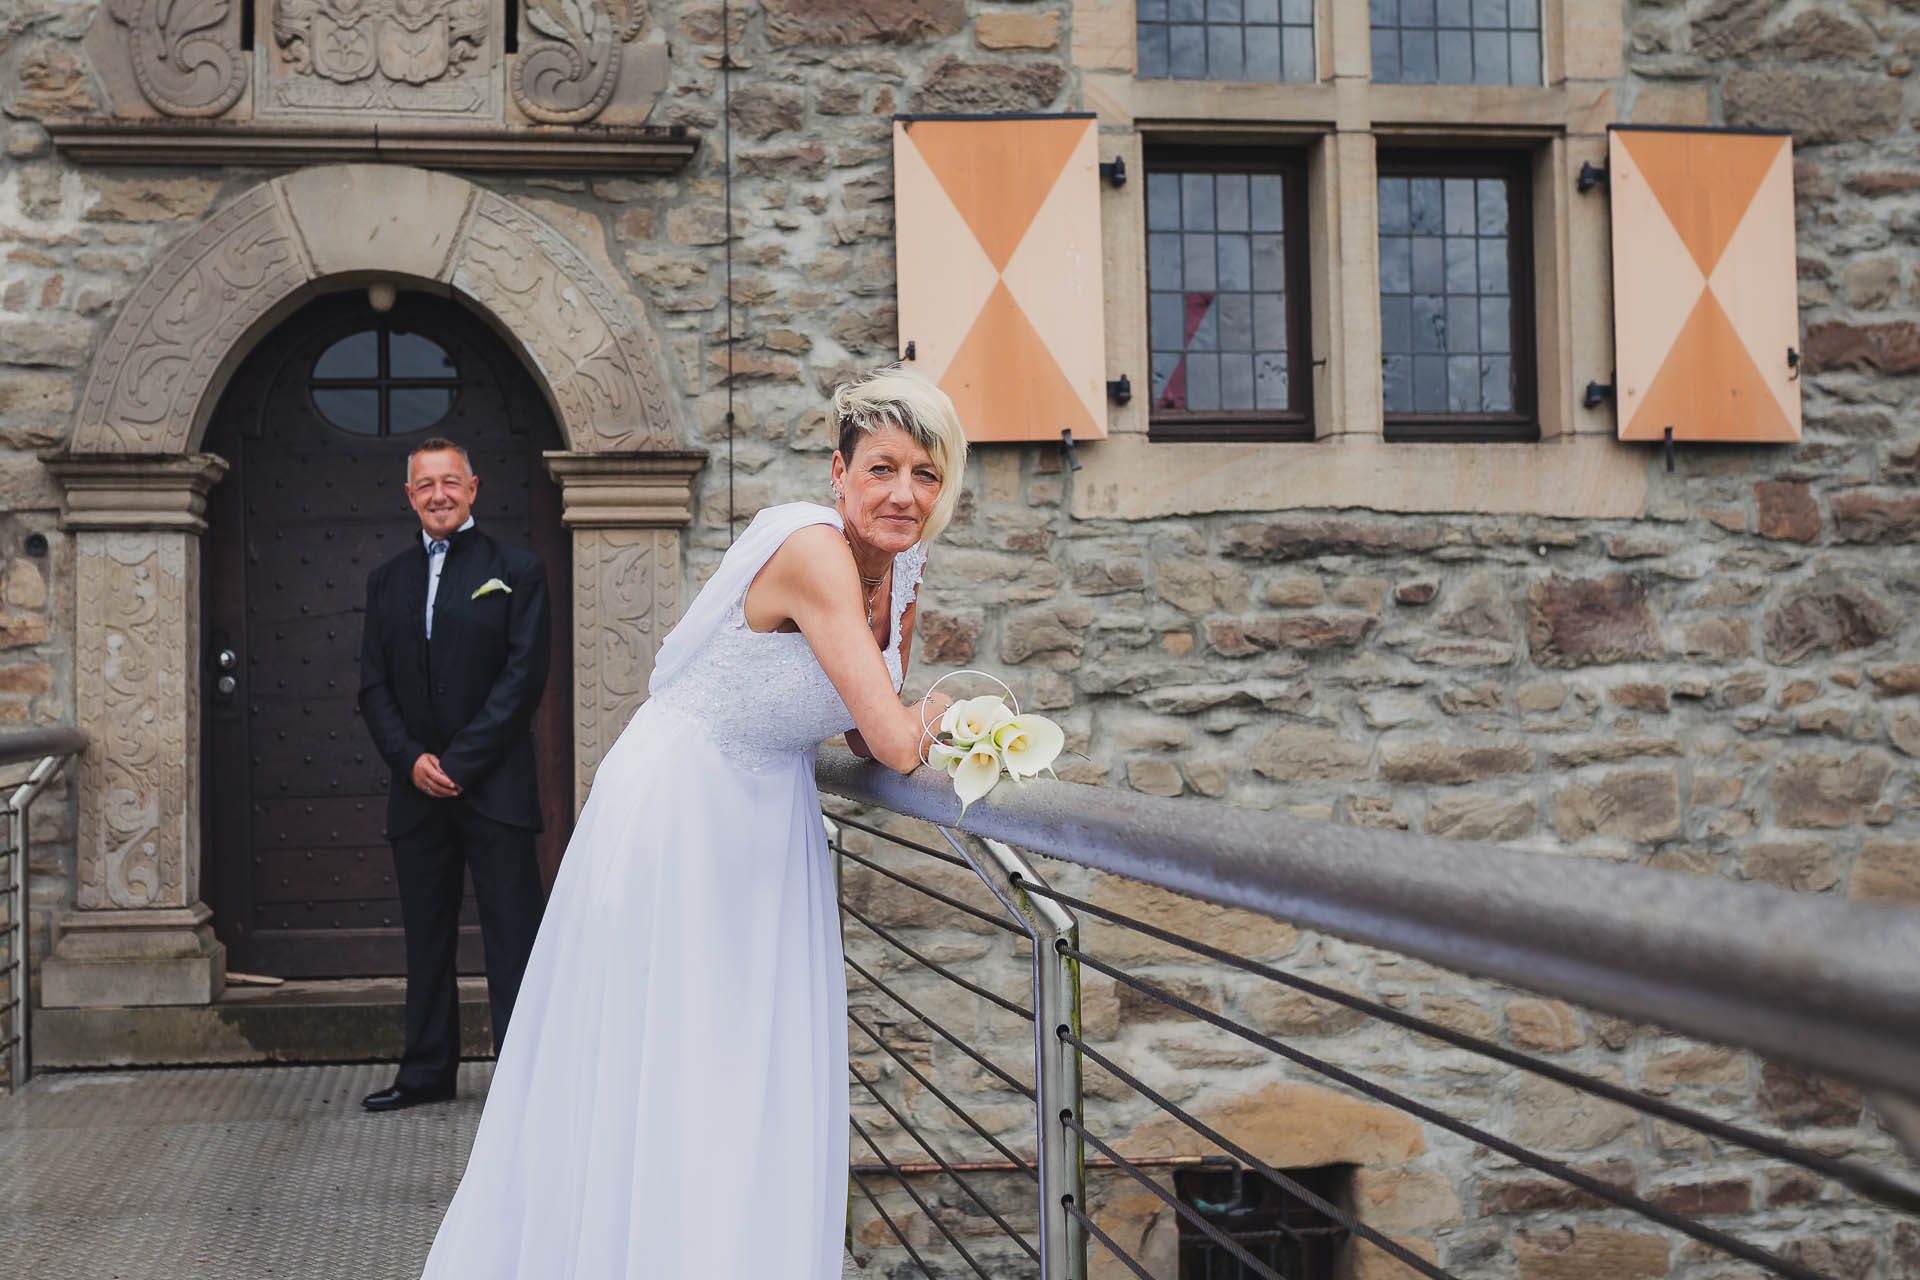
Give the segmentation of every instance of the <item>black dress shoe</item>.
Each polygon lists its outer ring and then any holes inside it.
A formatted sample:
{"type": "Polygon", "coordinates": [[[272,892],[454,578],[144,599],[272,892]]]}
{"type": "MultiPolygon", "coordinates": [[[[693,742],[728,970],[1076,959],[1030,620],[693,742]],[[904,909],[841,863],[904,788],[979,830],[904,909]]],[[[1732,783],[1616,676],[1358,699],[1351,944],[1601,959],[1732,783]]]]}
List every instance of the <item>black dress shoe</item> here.
{"type": "Polygon", "coordinates": [[[366,1110],[379,1112],[399,1110],[418,1105],[452,1100],[456,1096],[453,1084],[417,1088],[396,1084],[388,1088],[368,1095],[361,1102],[366,1110]]]}

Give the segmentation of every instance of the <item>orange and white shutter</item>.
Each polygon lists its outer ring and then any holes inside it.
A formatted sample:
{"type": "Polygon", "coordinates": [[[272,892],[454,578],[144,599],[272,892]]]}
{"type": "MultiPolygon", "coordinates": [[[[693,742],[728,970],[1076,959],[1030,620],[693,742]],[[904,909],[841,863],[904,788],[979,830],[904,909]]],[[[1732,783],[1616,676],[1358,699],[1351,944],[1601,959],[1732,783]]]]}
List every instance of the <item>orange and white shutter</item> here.
{"type": "Polygon", "coordinates": [[[1800,439],[1802,417],[1797,364],[1799,336],[1791,138],[1783,133],[1614,127],[1609,145],[1619,439],[1680,441],[1779,442],[1800,439]]]}
{"type": "Polygon", "coordinates": [[[953,400],[970,441],[1059,440],[1064,429],[1082,441],[1106,436],[1105,363],[1096,122],[1090,115],[899,118],[894,123],[896,235],[900,351],[915,353],[908,365],[935,380],[953,400]]]}

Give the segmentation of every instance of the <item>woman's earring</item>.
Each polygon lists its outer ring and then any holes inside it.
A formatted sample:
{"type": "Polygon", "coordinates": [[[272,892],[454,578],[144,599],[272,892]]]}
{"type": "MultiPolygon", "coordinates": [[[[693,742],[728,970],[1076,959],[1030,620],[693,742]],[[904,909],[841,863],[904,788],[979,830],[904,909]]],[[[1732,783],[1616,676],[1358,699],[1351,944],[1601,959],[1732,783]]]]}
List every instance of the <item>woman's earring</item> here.
{"type": "Polygon", "coordinates": [[[844,494],[839,485],[830,482],[830,490],[835,501],[843,500],[844,494]]]}

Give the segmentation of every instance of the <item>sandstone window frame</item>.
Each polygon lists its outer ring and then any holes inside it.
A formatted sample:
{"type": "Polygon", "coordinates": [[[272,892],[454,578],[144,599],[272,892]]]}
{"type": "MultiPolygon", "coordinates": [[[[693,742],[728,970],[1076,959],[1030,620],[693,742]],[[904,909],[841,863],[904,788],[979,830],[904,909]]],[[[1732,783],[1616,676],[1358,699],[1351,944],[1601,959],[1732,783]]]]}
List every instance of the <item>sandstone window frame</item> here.
{"type": "MultiPolygon", "coordinates": [[[[1613,439],[1612,406],[1584,407],[1578,393],[1586,380],[1608,381],[1613,362],[1610,304],[1604,285],[1610,253],[1605,195],[1576,195],[1573,184],[1583,162],[1602,163],[1624,71],[1622,0],[1543,0],[1545,85],[1444,86],[1371,83],[1368,6],[1322,0],[1318,10],[1323,79],[1313,84],[1141,80],[1132,73],[1132,6],[1124,0],[1075,0],[1073,57],[1082,69],[1083,103],[1101,118],[1103,159],[1117,156],[1140,173],[1145,138],[1305,145],[1308,155],[1310,233],[1314,243],[1310,327],[1314,354],[1314,445],[1153,440],[1146,396],[1109,408],[1110,439],[1084,453],[1070,502],[1077,518],[1131,518],[1314,507],[1364,507],[1382,511],[1495,513],[1577,518],[1634,518],[1646,511],[1652,484],[1645,456],[1613,439]],[[1388,442],[1379,363],[1377,151],[1410,145],[1480,145],[1512,148],[1531,157],[1537,439],[1525,442],[1388,442]]],[[[1103,192],[1109,369],[1145,377],[1144,194],[1131,184],[1103,192]]]]}
{"type": "MultiPolygon", "coordinates": [[[[1310,441],[1314,438],[1313,373],[1317,359],[1311,335],[1311,229],[1308,214],[1308,157],[1301,146],[1185,141],[1178,138],[1148,139],[1143,151],[1143,182],[1160,172],[1278,174],[1284,184],[1282,221],[1288,403],[1283,410],[1168,411],[1155,405],[1149,411],[1148,438],[1158,441],[1310,441]]],[[[1147,374],[1143,381],[1150,403],[1156,399],[1150,353],[1147,374]]],[[[1143,235],[1141,253],[1149,252],[1143,235]]]]}

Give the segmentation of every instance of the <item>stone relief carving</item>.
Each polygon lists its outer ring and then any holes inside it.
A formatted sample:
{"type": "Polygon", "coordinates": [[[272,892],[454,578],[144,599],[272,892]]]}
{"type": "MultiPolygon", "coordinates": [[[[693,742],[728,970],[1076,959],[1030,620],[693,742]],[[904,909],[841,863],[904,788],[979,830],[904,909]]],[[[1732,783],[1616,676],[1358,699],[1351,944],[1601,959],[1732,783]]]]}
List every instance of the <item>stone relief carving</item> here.
{"type": "Polygon", "coordinates": [[[582,123],[600,115],[612,98],[620,73],[624,46],[636,38],[646,23],[647,10],[643,0],[529,0],[525,12],[526,25],[550,39],[530,45],[521,51],[513,68],[512,89],[516,105],[531,119],[544,123],[582,123]]]}
{"type": "Polygon", "coordinates": [[[553,392],[565,423],[587,428],[597,449],[673,448],[676,440],[660,428],[672,420],[655,345],[580,252],[550,227],[497,196],[485,192],[478,197],[452,277],[454,283],[498,315],[525,342],[553,392]]]}
{"type": "Polygon", "coordinates": [[[87,723],[96,740],[83,768],[79,816],[77,905],[83,909],[189,906],[184,840],[194,816],[186,812],[196,794],[187,771],[198,763],[198,668],[188,657],[189,599],[197,606],[196,551],[189,534],[168,532],[89,532],[81,534],[76,577],[78,616],[91,622],[76,630],[76,703],[97,712],[87,723]]]}
{"type": "Polygon", "coordinates": [[[644,698],[660,640],[680,615],[679,534],[672,530],[636,528],[574,529],[574,637],[576,808],[583,804],[598,765],[644,698]]]}
{"type": "Polygon", "coordinates": [[[216,214],[167,254],[142,284],[115,325],[93,365],[78,417],[76,448],[88,451],[180,451],[187,448],[197,409],[218,368],[253,324],[311,275],[272,185],[258,187],[216,214]]]}
{"type": "Polygon", "coordinates": [[[146,102],[164,115],[192,118],[219,116],[232,108],[244,92],[249,77],[245,57],[239,47],[232,0],[110,0],[106,8],[110,20],[125,29],[126,56],[133,79],[146,102]]]}
{"type": "Polygon", "coordinates": [[[506,20],[498,0],[272,0],[273,56],[262,52],[267,93],[256,109],[261,116],[377,111],[389,114],[499,118],[499,94],[491,72],[497,59],[495,33],[506,20]]]}

